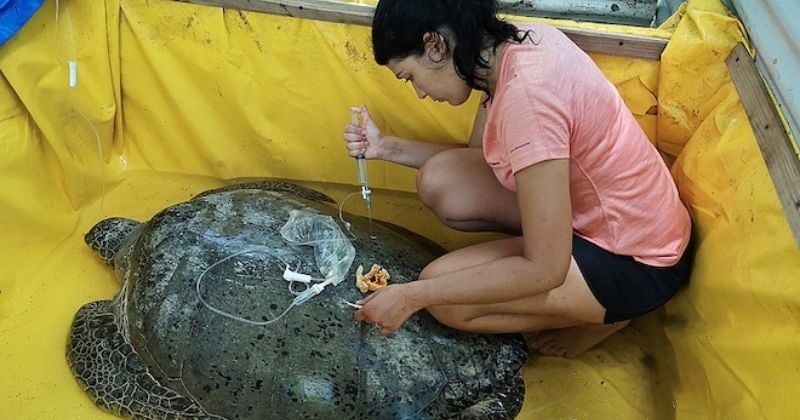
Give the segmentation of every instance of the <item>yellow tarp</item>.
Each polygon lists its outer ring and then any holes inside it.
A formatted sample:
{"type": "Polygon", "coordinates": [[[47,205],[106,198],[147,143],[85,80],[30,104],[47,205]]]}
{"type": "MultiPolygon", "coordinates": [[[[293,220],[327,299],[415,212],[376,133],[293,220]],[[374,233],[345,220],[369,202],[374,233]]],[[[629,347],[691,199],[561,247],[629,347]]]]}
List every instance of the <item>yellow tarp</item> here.
{"type": "MultiPolygon", "coordinates": [[[[368,28],[256,14],[169,1],[109,0],[47,2],[21,32],[0,49],[0,259],[0,417],[14,419],[111,418],[92,404],[72,378],[63,355],[67,333],[74,312],[87,301],[110,298],[119,288],[114,278],[82,242],[82,235],[94,222],[112,214],[144,219],[164,207],[233,178],[269,176],[299,180],[324,189],[340,201],[354,189],[354,162],[344,152],[340,141],[350,105],[366,104],[380,125],[394,135],[464,143],[478,98],[459,108],[418,101],[411,90],[372,62],[368,28]],[[70,62],[76,71],[75,87],[70,87],[70,62]]],[[[667,160],[697,224],[697,260],[691,284],[663,309],[644,317],[594,350],[575,360],[532,356],[525,369],[527,394],[521,418],[793,418],[800,410],[800,290],[800,258],[744,111],[731,84],[723,59],[742,36],[740,25],[716,0],[691,2],[661,30],[621,29],[670,38],[661,63],[594,55],[667,160]]],[[[375,215],[418,231],[450,248],[485,239],[486,235],[465,235],[443,228],[414,198],[414,171],[371,161],[370,178],[376,189],[375,215]]],[[[355,198],[344,207],[361,212],[355,198]]]]}

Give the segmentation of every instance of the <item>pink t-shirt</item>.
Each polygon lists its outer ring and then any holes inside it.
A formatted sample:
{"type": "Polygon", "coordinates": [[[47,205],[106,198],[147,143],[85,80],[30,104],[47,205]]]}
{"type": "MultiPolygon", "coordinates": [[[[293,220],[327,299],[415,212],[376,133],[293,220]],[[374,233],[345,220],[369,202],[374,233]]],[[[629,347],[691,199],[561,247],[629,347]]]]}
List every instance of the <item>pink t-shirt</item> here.
{"type": "Polygon", "coordinates": [[[496,90],[489,107],[483,142],[484,157],[500,182],[509,190],[516,191],[514,173],[531,165],[550,159],[569,159],[573,229],[576,234],[613,253],[631,256],[642,263],[663,267],[675,264],[687,246],[691,227],[690,216],[678,197],[677,189],[666,165],[628,109],[613,84],[605,78],[593,61],[559,30],[544,24],[519,25],[520,30],[532,29],[531,37],[520,44],[508,43],[503,52],[496,90]]]}

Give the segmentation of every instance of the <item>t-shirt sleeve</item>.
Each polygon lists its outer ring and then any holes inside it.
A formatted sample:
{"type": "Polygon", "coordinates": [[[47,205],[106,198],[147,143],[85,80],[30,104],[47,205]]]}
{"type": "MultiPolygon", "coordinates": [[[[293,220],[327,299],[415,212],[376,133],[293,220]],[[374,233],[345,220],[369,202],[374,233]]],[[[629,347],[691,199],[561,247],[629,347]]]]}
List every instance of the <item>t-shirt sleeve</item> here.
{"type": "Polygon", "coordinates": [[[501,125],[502,141],[512,172],[515,173],[531,165],[548,160],[570,158],[570,118],[571,112],[563,100],[546,90],[519,83],[507,87],[502,106],[503,121],[501,125]]]}

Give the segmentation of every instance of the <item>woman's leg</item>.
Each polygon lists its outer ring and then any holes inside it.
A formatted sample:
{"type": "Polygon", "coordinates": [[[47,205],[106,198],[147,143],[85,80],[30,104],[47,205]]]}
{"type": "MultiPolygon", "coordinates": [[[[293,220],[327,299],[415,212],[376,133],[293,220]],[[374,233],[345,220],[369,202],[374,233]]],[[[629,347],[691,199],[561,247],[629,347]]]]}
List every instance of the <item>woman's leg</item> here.
{"type": "Polygon", "coordinates": [[[502,187],[485,161],[481,149],[473,148],[448,149],[431,157],[420,169],[417,176],[417,188],[420,199],[428,207],[449,227],[465,231],[489,231],[518,233],[521,226],[516,194],[502,187]]]}
{"type": "MultiPolygon", "coordinates": [[[[546,292],[505,302],[475,305],[443,305],[426,308],[432,315],[444,324],[460,330],[487,333],[529,332],[544,331],[528,343],[534,348],[545,354],[572,356],[582,353],[603,340],[614,332],[624,327],[628,323],[603,324],[605,309],[593,295],[576,264],[573,259],[563,284],[546,292]]],[[[421,280],[434,278],[442,274],[460,271],[466,268],[509,256],[521,255],[523,250],[522,238],[514,237],[475,245],[452,252],[436,260],[427,266],[420,275],[421,280]]]]}
{"type": "MultiPolygon", "coordinates": [[[[606,311],[592,293],[573,259],[563,284],[546,292],[509,301],[489,304],[457,305],[442,305],[429,308],[430,312],[444,323],[459,329],[486,332],[537,331],[544,329],[587,323],[602,323],[606,311]],[[541,320],[542,317],[555,320],[557,325],[551,326],[541,320]],[[494,319],[501,320],[501,316],[507,318],[500,322],[490,322],[494,319]],[[507,321],[513,321],[510,325],[507,321]]],[[[446,273],[452,273],[506,257],[523,255],[523,242],[521,237],[513,237],[476,244],[451,252],[429,264],[420,274],[420,279],[434,278],[446,273]]],[[[490,277],[485,281],[494,281],[490,277]]]]}

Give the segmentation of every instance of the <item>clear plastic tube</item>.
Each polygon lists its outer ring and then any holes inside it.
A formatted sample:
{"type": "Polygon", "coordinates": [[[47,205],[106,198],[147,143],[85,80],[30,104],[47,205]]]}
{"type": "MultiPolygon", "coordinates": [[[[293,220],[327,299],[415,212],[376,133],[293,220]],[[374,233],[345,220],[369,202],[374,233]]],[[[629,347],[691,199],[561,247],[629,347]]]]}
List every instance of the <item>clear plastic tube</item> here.
{"type": "MultiPolygon", "coordinates": [[[[223,258],[207,267],[196,279],[195,290],[198,299],[206,308],[219,315],[240,322],[256,326],[264,326],[272,324],[284,317],[291,309],[304,303],[320,293],[329,285],[337,285],[343,281],[355,257],[355,249],[336,223],[332,217],[307,210],[291,210],[288,222],[280,229],[280,234],[287,244],[313,246],[315,262],[324,279],[289,270],[289,260],[293,255],[285,255],[286,251],[282,249],[273,249],[263,246],[249,246],[223,258]],[[267,254],[280,261],[286,268],[283,273],[283,278],[288,281],[290,290],[295,296],[282,313],[273,319],[262,321],[254,321],[231,313],[216,307],[205,300],[202,294],[201,284],[206,275],[214,268],[234,258],[247,254],[267,254]],[[297,294],[291,286],[297,282],[304,283],[309,287],[297,294]],[[311,282],[317,282],[309,286],[311,282]]],[[[208,239],[217,240],[222,238],[209,237],[208,239]]]]}

